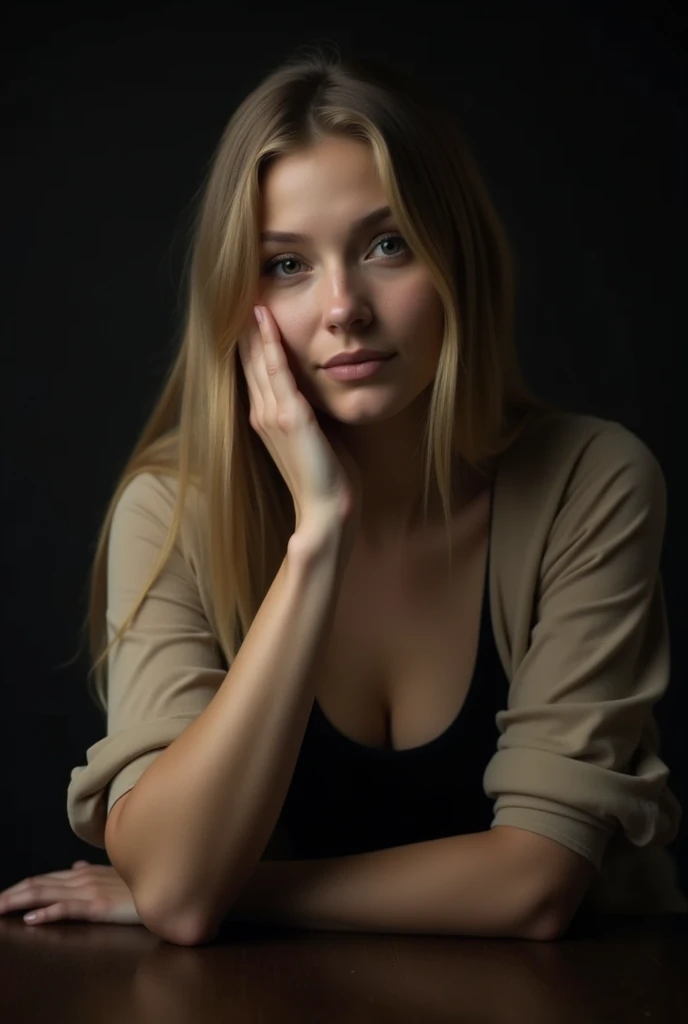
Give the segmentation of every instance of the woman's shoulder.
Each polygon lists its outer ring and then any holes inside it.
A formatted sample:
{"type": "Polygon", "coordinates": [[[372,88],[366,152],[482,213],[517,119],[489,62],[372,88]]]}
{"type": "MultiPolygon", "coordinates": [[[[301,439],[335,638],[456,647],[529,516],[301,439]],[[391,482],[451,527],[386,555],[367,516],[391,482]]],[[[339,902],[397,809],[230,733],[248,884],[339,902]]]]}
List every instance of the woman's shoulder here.
{"type": "Polygon", "coordinates": [[[162,472],[147,470],[137,472],[129,478],[119,498],[118,505],[140,505],[145,508],[155,508],[175,503],[179,485],[178,476],[169,471],[162,472]]]}
{"type": "MultiPolygon", "coordinates": [[[[168,518],[172,514],[177,502],[180,488],[179,474],[171,470],[144,469],[137,472],[128,480],[117,502],[117,507],[137,508],[144,512],[168,518]]],[[[185,497],[185,506],[197,506],[204,501],[203,493],[193,477],[187,483],[185,497]]]]}
{"type": "MultiPolygon", "coordinates": [[[[174,522],[180,487],[179,474],[170,470],[161,471],[147,469],[138,472],[129,479],[122,490],[115,506],[112,523],[113,534],[119,544],[125,544],[132,535],[144,535],[152,542],[163,544],[174,522]]],[[[200,524],[206,508],[203,493],[192,478],[186,488],[177,541],[177,545],[185,557],[197,556],[200,524]]]]}
{"type": "Polygon", "coordinates": [[[549,536],[554,521],[567,506],[591,510],[601,500],[611,507],[616,503],[644,507],[653,501],[662,506],[666,496],[666,485],[660,464],[649,446],[638,435],[618,421],[590,415],[568,412],[554,412],[533,418],[509,449],[500,456],[496,474],[493,518],[498,547],[502,536],[505,545],[520,547],[529,541],[549,536]]]}
{"type": "Polygon", "coordinates": [[[555,486],[560,482],[580,474],[613,473],[622,466],[631,466],[656,472],[659,467],[658,460],[646,442],[637,434],[619,421],[587,414],[558,410],[537,415],[529,421],[511,446],[500,456],[498,473],[504,488],[511,492],[522,491],[525,485],[531,485],[530,494],[539,481],[540,487],[555,486]]]}

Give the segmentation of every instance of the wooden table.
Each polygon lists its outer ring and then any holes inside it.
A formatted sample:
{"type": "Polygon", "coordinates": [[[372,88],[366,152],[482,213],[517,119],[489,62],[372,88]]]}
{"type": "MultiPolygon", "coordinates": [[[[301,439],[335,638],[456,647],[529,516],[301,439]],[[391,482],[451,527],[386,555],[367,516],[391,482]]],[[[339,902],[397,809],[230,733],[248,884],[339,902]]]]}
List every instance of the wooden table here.
{"type": "Polygon", "coordinates": [[[566,937],[551,942],[435,936],[420,936],[241,927],[224,931],[211,945],[187,947],[164,943],[142,926],[95,925],[76,921],[29,927],[16,914],[0,918],[0,1020],[5,1024],[46,1021],[52,1024],[208,1024],[215,1021],[225,1024],[336,1024],[340,1022],[406,1024],[517,1022],[523,1024],[680,1024],[688,1019],[688,914],[644,917],[609,916],[574,925],[566,937]]]}

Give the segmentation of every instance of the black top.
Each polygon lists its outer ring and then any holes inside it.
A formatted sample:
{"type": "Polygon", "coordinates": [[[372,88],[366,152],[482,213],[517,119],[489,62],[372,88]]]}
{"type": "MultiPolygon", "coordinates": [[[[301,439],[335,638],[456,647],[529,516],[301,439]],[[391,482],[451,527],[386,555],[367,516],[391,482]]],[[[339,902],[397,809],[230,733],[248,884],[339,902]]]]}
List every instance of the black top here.
{"type": "Polygon", "coordinates": [[[294,858],[315,858],[345,855],[489,829],[493,816],[493,802],[484,795],[481,776],[496,748],[498,733],[495,716],[506,704],[509,684],[496,649],[490,618],[489,579],[492,515],[492,502],[477,659],[466,699],[456,718],[441,735],[421,746],[401,750],[383,749],[362,745],[339,732],[326,717],[315,699],[287,796],[278,823],[288,839],[294,858]]]}

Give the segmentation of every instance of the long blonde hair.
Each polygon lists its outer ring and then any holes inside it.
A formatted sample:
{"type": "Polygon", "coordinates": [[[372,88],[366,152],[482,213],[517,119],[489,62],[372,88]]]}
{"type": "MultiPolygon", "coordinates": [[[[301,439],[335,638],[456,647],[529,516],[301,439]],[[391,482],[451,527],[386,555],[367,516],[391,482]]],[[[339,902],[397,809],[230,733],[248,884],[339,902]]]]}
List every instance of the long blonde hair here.
{"type": "Polygon", "coordinates": [[[423,448],[426,510],[432,471],[449,528],[451,466],[456,456],[477,469],[507,449],[532,417],[553,407],[531,393],[520,374],[514,343],[514,262],[505,230],[453,115],[419,82],[402,70],[368,57],[345,57],[317,48],[299,51],[266,77],[238,106],[225,128],[207,172],[193,224],[181,342],[158,399],[121,474],[100,530],[91,571],[89,607],[82,629],[88,635],[97,704],[107,710],[107,660],[111,646],[122,639],[171,553],[182,523],[187,487],[198,487],[206,499],[207,518],[202,521],[212,551],[210,585],[220,648],[230,665],[283,560],[295,523],[294,500],[265,447],[249,423],[249,398],[236,343],[260,289],[259,198],[266,167],[282,155],[302,151],[332,134],[367,142],[401,233],[432,275],[445,309],[445,334],[428,410],[423,448]],[[127,484],[139,473],[173,474],[178,484],[175,510],[168,537],[150,579],[109,645],[106,621],[108,540],[114,511],[127,484]]]}

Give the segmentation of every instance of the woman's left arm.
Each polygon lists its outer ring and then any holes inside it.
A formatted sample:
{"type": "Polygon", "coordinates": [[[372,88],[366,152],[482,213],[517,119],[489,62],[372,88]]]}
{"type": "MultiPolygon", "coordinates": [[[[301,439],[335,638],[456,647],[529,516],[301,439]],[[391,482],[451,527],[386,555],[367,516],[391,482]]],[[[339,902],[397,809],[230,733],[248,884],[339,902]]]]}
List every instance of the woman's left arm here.
{"type": "Polygon", "coordinates": [[[501,738],[483,778],[486,795],[495,800],[493,826],[524,828],[561,844],[600,868],[610,840],[620,832],[634,846],[665,845],[676,836],[681,808],[667,786],[669,770],[658,755],[659,738],[651,709],[667,690],[670,674],[669,636],[660,571],[667,502],[666,483],[657,459],[643,441],[620,424],[609,422],[588,444],[573,467],[548,536],[541,563],[531,629],[523,650],[516,652],[507,708],[496,716],[501,738]]]}
{"type": "Polygon", "coordinates": [[[549,939],[557,938],[568,924],[596,870],[586,859],[547,838],[516,828],[500,827],[484,832],[466,834],[346,856],[311,860],[261,861],[239,895],[224,923],[270,924],[299,928],[345,931],[549,939]]]}
{"type": "Polygon", "coordinates": [[[301,927],[555,938],[566,930],[601,865],[610,838],[621,829],[638,846],[672,839],[677,827],[676,802],[665,795],[668,770],[653,747],[652,707],[665,691],[669,680],[669,643],[659,568],[666,513],[666,486],[660,466],[647,445],[619,424],[611,423],[594,438],[575,465],[549,535],[541,565],[529,643],[512,677],[507,708],[496,716],[501,738],[484,775],[485,793],[496,801],[491,830],[346,857],[297,862],[261,862],[234,907],[235,919],[273,921],[301,927]]]}

